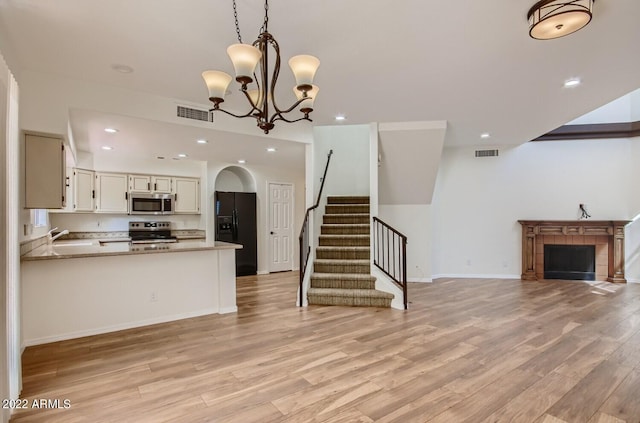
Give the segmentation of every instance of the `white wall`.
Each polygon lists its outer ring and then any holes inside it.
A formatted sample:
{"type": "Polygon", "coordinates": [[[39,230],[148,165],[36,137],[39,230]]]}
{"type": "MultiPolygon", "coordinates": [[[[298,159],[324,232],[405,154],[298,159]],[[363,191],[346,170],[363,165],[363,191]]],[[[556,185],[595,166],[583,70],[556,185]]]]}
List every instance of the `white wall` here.
{"type": "MultiPolygon", "coordinates": [[[[640,210],[636,183],[640,174],[636,164],[640,146],[640,138],[631,139],[576,141],[532,142],[511,148],[501,148],[499,157],[475,158],[473,148],[445,149],[434,196],[433,211],[433,277],[448,275],[518,277],[521,273],[521,226],[516,222],[520,219],[577,219],[579,215],[578,204],[585,204],[593,220],[632,219],[640,210]]],[[[640,269],[635,263],[637,259],[628,255],[638,250],[637,246],[627,244],[627,258],[635,265],[627,268],[627,278],[640,279],[640,269]]],[[[636,231],[635,226],[626,231],[636,231]]]]}
{"type": "MultiPolygon", "coordinates": [[[[0,233],[5,234],[7,229],[7,215],[9,211],[8,204],[6,200],[7,188],[7,152],[9,141],[7,134],[7,130],[9,87],[9,71],[3,59],[0,55],[0,141],[0,161],[1,165],[0,180],[0,233]]],[[[8,358],[9,348],[7,333],[7,323],[9,319],[7,301],[7,288],[8,274],[7,259],[9,246],[4,235],[0,244],[0,395],[1,399],[9,398],[9,362],[8,358]]],[[[5,409],[0,409],[0,422],[7,422],[9,418],[9,411],[5,409]]]]}
{"type": "Polygon", "coordinates": [[[354,195],[369,196],[370,161],[369,157],[370,151],[370,125],[346,125],[344,126],[332,126],[314,127],[314,158],[315,164],[314,192],[316,196],[320,186],[320,179],[324,171],[329,150],[334,150],[324,187],[324,195],[354,195]]]}
{"type": "Polygon", "coordinates": [[[407,276],[409,282],[431,282],[432,268],[432,248],[431,244],[432,236],[432,226],[431,205],[379,205],[379,218],[395,228],[407,236],[407,276]]]}

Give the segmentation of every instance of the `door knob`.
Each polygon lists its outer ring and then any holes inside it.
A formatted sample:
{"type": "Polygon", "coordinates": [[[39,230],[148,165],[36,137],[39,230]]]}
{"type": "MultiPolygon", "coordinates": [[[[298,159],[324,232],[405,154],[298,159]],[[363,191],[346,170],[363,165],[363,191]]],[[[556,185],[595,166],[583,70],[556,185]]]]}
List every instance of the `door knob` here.
{"type": "Polygon", "coordinates": [[[272,231],[269,233],[272,235],[275,233],[272,231]]]}

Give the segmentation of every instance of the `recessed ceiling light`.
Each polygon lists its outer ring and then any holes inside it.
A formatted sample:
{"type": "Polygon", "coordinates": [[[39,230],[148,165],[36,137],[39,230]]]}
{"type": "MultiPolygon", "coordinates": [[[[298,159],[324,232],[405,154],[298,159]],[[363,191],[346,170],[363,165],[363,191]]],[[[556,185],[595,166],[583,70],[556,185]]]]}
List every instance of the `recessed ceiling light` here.
{"type": "Polygon", "coordinates": [[[483,139],[485,139],[490,138],[490,134],[488,133],[483,133],[479,136],[483,139]]]}
{"type": "Polygon", "coordinates": [[[238,163],[241,164],[245,164],[246,162],[246,160],[242,159],[238,160],[238,163]]]}
{"type": "Polygon", "coordinates": [[[335,118],[336,121],[342,121],[346,120],[346,116],[342,115],[336,115],[335,118]]]}
{"type": "Polygon", "coordinates": [[[270,147],[265,150],[268,152],[275,152],[277,151],[276,148],[270,147]]]}
{"type": "Polygon", "coordinates": [[[207,140],[203,139],[198,139],[196,142],[199,144],[207,144],[208,142],[207,140]]]}
{"type": "Polygon", "coordinates": [[[126,74],[131,73],[135,70],[130,66],[121,64],[114,64],[110,67],[115,71],[120,73],[124,73],[126,74]]]}
{"type": "Polygon", "coordinates": [[[113,150],[113,147],[109,146],[102,146],[101,148],[104,150],[111,151],[109,150],[113,150]]]}
{"type": "Polygon", "coordinates": [[[108,133],[117,133],[118,131],[117,129],[113,128],[105,128],[104,131],[108,133]]]}
{"type": "Polygon", "coordinates": [[[180,158],[184,158],[188,157],[187,154],[181,153],[177,155],[179,156],[178,157],[180,158]]]}
{"type": "Polygon", "coordinates": [[[581,84],[581,80],[578,78],[573,78],[566,81],[565,80],[564,87],[575,87],[581,84]]]}

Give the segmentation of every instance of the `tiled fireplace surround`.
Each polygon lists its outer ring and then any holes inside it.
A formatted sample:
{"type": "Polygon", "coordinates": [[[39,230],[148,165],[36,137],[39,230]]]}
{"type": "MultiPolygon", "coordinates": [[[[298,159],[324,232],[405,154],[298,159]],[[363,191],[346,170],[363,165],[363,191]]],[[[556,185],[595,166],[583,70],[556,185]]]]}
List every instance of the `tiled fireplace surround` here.
{"type": "Polygon", "coordinates": [[[596,263],[596,280],[600,281],[621,282],[626,282],[624,271],[625,266],[624,257],[624,227],[630,221],[590,221],[586,220],[570,221],[522,220],[518,222],[522,225],[522,280],[533,280],[544,279],[544,244],[574,245],[595,245],[596,263]]]}

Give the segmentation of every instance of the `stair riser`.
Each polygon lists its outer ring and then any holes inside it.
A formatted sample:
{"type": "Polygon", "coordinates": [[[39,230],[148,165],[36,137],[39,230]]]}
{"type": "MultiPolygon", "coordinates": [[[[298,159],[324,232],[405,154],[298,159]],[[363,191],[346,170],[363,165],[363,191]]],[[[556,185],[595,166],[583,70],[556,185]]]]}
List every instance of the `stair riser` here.
{"type": "Polygon", "coordinates": [[[352,216],[330,215],[323,215],[323,223],[326,224],[370,224],[370,216],[367,214],[360,216],[352,216]]]}
{"type": "Polygon", "coordinates": [[[362,260],[366,260],[370,259],[370,254],[368,250],[362,251],[346,251],[324,250],[316,250],[316,258],[321,259],[347,259],[362,260]]]}
{"type": "Polygon", "coordinates": [[[325,214],[340,214],[361,213],[369,213],[369,205],[333,205],[327,204],[325,210],[325,214]]]}
{"type": "Polygon", "coordinates": [[[320,279],[311,279],[311,288],[320,288],[343,289],[375,289],[375,281],[368,281],[346,280],[320,279]]]}
{"type": "Polygon", "coordinates": [[[327,204],[370,204],[369,197],[346,196],[333,197],[329,196],[327,199],[327,204]]]}
{"type": "Polygon", "coordinates": [[[361,274],[370,274],[370,265],[366,264],[337,264],[319,263],[315,262],[314,265],[314,272],[319,273],[361,274]]]}
{"type": "Polygon", "coordinates": [[[370,242],[369,237],[330,237],[320,236],[319,241],[319,246],[369,246],[370,242]]]}
{"type": "Polygon", "coordinates": [[[369,225],[363,226],[339,225],[335,226],[331,226],[321,225],[321,234],[360,234],[367,235],[370,233],[370,229],[369,225]]]}
{"type": "Polygon", "coordinates": [[[378,307],[384,307],[389,308],[391,304],[391,300],[385,299],[360,298],[346,297],[328,297],[309,295],[308,298],[309,305],[325,305],[348,306],[378,307]]]}

